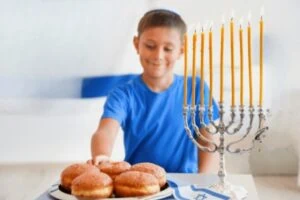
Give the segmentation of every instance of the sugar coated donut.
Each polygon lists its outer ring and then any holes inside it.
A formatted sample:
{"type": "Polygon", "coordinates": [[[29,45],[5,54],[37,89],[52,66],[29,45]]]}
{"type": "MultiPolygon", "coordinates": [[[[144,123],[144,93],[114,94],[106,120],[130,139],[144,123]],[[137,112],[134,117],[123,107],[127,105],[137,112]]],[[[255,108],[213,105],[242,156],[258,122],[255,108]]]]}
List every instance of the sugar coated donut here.
{"type": "Polygon", "coordinates": [[[85,200],[92,199],[107,198],[111,196],[113,192],[113,182],[111,178],[106,174],[99,171],[100,170],[95,171],[94,170],[83,173],[79,176],[73,180],[71,188],[72,194],[73,195],[77,197],[79,199],[83,199],[85,200]]]}
{"type": "Polygon", "coordinates": [[[140,163],[133,165],[132,166],[130,170],[131,171],[139,171],[152,174],[153,175],[158,179],[160,187],[161,187],[165,186],[166,182],[166,171],[161,167],[155,164],[147,162],[143,162],[145,163],[140,163]]]}
{"type": "Polygon", "coordinates": [[[150,195],[156,193],[160,191],[160,187],[158,181],[152,174],[136,171],[126,171],[117,176],[116,177],[114,181],[114,192],[116,196],[121,197],[132,197],[150,195]]]}
{"type": "Polygon", "coordinates": [[[61,176],[61,186],[68,191],[71,191],[71,185],[73,180],[78,176],[87,171],[93,170],[100,171],[94,166],[89,164],[83,163],[79,163],[77,164],[73,164],[65,168],[62,172],[60,178],[61,176]]]}
{"type": "Polygon", "coordinates": [[[102,172],[103,172],[107,174],[113,179],[118,175],[130,169],[131,167],[131,166],[128,162],[124,161],[119,161],[121,162],[104,162],[97,166],[100,170],[102,172]]]}

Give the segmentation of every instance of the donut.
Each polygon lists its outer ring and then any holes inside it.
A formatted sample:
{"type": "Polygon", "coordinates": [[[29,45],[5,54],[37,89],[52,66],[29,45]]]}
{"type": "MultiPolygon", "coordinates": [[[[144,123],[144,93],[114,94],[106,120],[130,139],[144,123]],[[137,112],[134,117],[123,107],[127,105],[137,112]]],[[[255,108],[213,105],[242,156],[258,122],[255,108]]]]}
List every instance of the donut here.
{"type": "Polygon", "coordinates": [[[118,175],[130,169],[131,167],[131,166],[128,162],[124,161],[119,161],[121,162],[104,162],[97,166],[100,170],[100,171],[105,173],[107,174],[113,179],[118,175]]]}
{"type": "Polygon", "coordinates": [[[61,178],[61,186],[68,192],[72,191],[71,190],[71,185],[73,180],[78,176],[87,171],[93,170],[100,171],[94,166],[89,164],[83,163],[79,163],[77,164],[73,164],[65,168],[62,172],[60,176],[61,178]]]}
{"type": "Polygon", "coordinates": [[[166,180],[166,171],[161,167],[155,164],[147,162],[142,162],[144,163],[140,163],[132,165],[130,171],[138,171],[152,174],[153,175],[158,179],[159,184],[161,188],[164,187],[167,181],[166,180]]]}
{"type": "Polygon", "coordinates": [[[152,174],[136,171],[126,171],[117,176],[114,180],[114,194],[118,197],[130,197],[143,196],[150,195],[156,193],[160,191],[160,187],[158,181],[152,174]]]}
{"type": "Polygon", "coordinates": [[[113,182],[111,178],[106,174],[101,172],[98,170],[93,170],[86,172],[75,178],[72,182],[71,191],[72,191],[72,195],[76,196],[79,199],[83,199],[85,200],[92,199],[107,198],[111,196],[113,192],[113,182]]]}

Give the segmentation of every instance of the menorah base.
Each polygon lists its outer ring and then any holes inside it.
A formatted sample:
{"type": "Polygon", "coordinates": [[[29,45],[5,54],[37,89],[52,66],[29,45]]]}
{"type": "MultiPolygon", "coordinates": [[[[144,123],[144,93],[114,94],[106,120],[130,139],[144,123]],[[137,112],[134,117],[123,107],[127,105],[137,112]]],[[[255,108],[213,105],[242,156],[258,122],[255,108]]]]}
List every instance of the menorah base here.
{"type": "Polygon", "coordinates": [[[222,183],[220,182],[214,185],[210,186],[210,188],[219,193],[221,193],[225,195],[230,197],[230,200],[244,200],[248,196],[248,192],[247,191],[244,187],[240,186],[232,185],[232,184],[228,182],[222,183]]]}

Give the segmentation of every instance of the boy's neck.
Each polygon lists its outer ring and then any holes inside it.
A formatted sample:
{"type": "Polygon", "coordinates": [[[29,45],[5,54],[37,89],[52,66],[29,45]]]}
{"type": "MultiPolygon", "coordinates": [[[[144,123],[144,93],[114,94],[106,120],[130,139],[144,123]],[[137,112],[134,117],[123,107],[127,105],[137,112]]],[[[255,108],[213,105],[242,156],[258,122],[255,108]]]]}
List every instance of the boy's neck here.
{"type": "Polygon", "coordinates": [[[169,88],[172,83],[173,83],[174,75],[175,74],[171,74],[170,76],[163,78],[155,78],[147,77],[143,75],[142,74],[142,79],[147,86],[148,86],[151,91],[156,92],[161,92],[169,88]]]}

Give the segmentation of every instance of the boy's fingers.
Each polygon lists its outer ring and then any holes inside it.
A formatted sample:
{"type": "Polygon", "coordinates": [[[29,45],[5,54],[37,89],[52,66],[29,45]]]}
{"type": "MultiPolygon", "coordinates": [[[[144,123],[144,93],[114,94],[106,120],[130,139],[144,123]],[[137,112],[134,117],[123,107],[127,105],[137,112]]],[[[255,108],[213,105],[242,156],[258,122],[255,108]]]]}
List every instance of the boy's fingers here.
{"type": "Polygon", "coordinates": [[[86,163],[89,164],[93,164],[93,162],[91,158],[89,161],[88,159],[86,163]]]}
{"type": "Polygon", "coordinates": [[[97,165],[103,162],[109,162],[109,160],[110,160],[108,156],[103,155],[99,155],[93,158],[93,164],[96,165],[97,165]]]}

